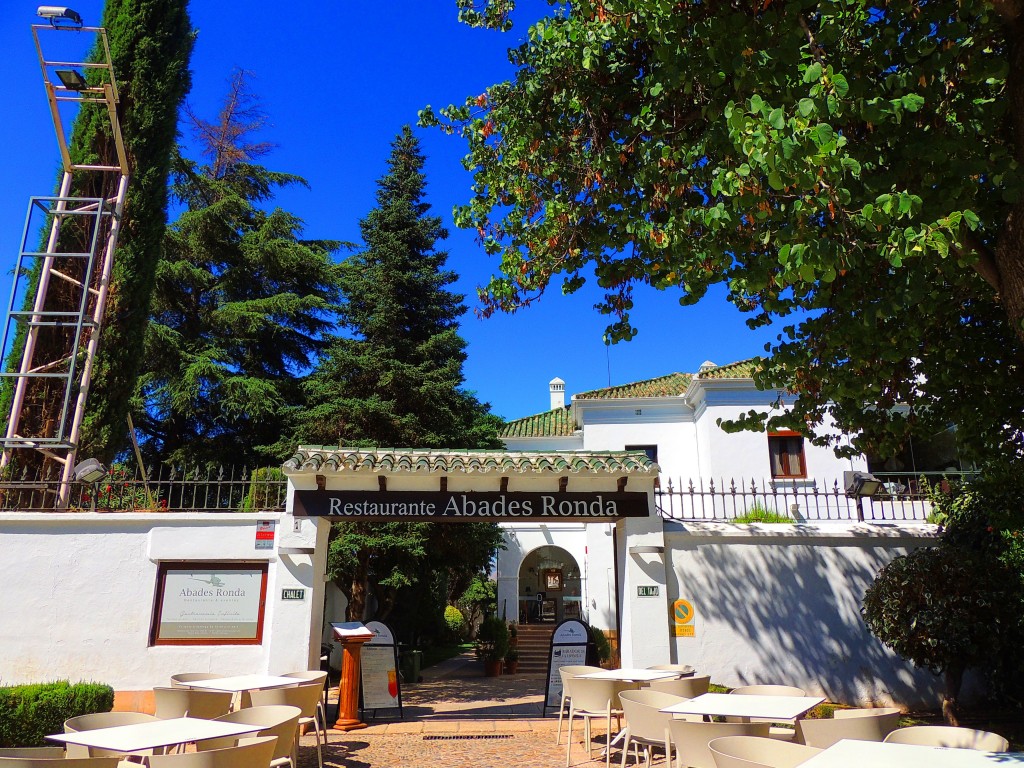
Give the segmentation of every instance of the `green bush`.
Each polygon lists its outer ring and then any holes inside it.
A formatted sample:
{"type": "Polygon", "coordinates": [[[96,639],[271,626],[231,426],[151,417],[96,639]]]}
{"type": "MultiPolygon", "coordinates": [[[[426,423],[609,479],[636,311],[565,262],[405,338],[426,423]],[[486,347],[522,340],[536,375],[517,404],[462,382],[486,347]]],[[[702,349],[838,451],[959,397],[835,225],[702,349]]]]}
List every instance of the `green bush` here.
{"type": "Polygon", "coordinates": [[[504,659],[509,647],[509,632],[507,623],[502,619],[496,616],[487,616],[482,622],[478,632],[476,653],[478,658],[485,661],[499,661],[504,659]]]}
{"type": "Polygon", "coordinates": [[[466,632],[466,623],[465,618],[460,610],[455,605],[449,605],[445,607],[444,616],[444,620],[448,631],[454,639],[459,640],[464,639],[466,632]]]}
{"type": "Polygon", "coordinates": [[[943,712],[949,724],[956,724],[956,702],[964,671],[968,668],[989,666],[1012,640],[1013,634],[1007,631],[1017,621],[1016,610],[1020,604],[1019,587],[1009,570],[993,556],[948,546],[920,549],[894,559],[880,570],[875,580],[865,592],[861,612],[869,630],[896,653],[920,667],[945,675],[946,688],[943,700],[943,712]]]}
{"type": "Polygon", "coordinates": [[[602,629],[595,628],[591,628],[591,633],[598,659],[602,663],[607,663],[611,660],[612,652],[611,644],[607,636],[602,629]]]}
{"type": "Polygon", "coordinates": [[[66,719],[85,714],[110,711],[113,705],[114,693],[111,686],[93,683],[77,683],[73,685],[66,681],[49,683],[4,687],[0,688],[0,748],[45,746],[45,735],[63,732],[63,724],[66,719]]]}

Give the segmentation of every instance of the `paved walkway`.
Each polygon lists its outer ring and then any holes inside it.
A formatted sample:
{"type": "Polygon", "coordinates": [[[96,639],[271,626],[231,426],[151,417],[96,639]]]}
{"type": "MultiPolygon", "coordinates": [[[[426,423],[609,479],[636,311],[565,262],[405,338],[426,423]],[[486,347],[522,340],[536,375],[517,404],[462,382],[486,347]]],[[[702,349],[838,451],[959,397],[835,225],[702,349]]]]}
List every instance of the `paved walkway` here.
{"type": "MultiPolygon", "coordinates": [[[[380,712],[380,718],[367,717],[368,728],[346,733],[330,731],[324,757],[325,768],[562,768],[565,764],[565,733],[558,747],[554,742],[558,716],[542,717],[544,678],[539,675],[519,675],[485,678],[481,666],[469,653],[423,670],[423,683],[403,689],[404,719],[399,720],[397,710],[380,712]]],[[[605,735],[595,721],[595,760],[589,762],[582,742],[582,723],[575,728],[572,762],[574,768],[598,768],[605,765],[597,747],[605,735]]],[[[317,768],[315,740],[311,733],[303,737],[298,768],[317,768]]]]}

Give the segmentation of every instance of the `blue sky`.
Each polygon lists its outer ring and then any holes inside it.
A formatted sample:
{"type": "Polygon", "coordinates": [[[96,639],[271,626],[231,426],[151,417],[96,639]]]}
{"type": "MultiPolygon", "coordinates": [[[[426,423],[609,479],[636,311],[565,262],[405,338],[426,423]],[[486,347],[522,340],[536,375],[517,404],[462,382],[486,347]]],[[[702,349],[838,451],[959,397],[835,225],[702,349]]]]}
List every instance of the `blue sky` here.
{"type": "MultiPolygon", "coordinates": [[[[541,0],[520,0],[516,28],[505,34],[472,29],[457,22],[454,0],[295,4],[256,0],[232,6],[207,0],[192,0],[190,12],[199,35],[192,61],[193,87],[188,101],[201,116],[214,119],[231,71],[238,66],[256,74],[252,84],[270,118],[262,138],[279,145],[264,161],[268,167],[305,176],[311,188],[286,190],[277,203],[305,220],[308,237],[359,241],[358,221],[374,206],[375,181],[383,174],[391,141],[404,123],[415,124],[418,110],[429,103],[436,108],[458,101],[512,75],[505,53],[549,7],[541,0]]],[[[570,297],[553,290],[537,304],[513,315],[479,319],[468,312],[461,329],[468,343],[467,386],[509,420],[548,409],[548,381],[557,375],[566,381],[566,394],[682,371],[694,372],[707,358],[721,364],[760,354],[772,331],[748,331],[741,316],[719,290],[695,307],[680,308],[677,294],[638,289],[633,320],[640,333],[633,341],[606,348],[601,338],[607,320],[592,308],[599,294],[590,286],[570,297]]],[[[0,132],[0,155],[5,181],[0,189],[0,291],[6,299],[30,195],[50,195],[59,157],[30,31],[36,3],[9,6],[0,17],[0,43],[9,82],[0,132]]],[[[428,200],[449,225],[449,266],[461,275],[457,287],[471,308],[477,305],[475,292],[497,266],[474,242],[474,234],[451,226],[452,206],[468,201],[471,178],[461,165],[465,143],[436,131],[416,129],[427,158],[428,200]]],[[[103,0],[79,0],[71,4],[89,25],[99,23],[103,0]]]]}

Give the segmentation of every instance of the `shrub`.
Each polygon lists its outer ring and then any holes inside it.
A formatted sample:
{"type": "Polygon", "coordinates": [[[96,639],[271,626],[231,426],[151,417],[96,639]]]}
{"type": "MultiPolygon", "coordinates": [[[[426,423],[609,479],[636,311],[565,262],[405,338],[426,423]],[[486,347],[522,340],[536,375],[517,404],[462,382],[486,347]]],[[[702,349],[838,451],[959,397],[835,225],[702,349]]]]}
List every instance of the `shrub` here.
{"type": "Polygon", "coordinates": [[[465,637],[466,631],[466,623],[465,618],[460,610],[455,605],[449,605],[445,607],[444,616],[444,620],[448,631],[454,639],[459,640],[465,637]]]}
{"type": "Polygon", "coordinates": [[[591,633],[595,649],[599,662],[603,664],[607,663],[611,660],[612,652],[611,644],[607,636],[603,630],[591,627],[591,633]]]}
{"type": "Polygon", "coordinates": [[[478,631],[476,653],[478,658],[485,661],[496,661],[503,660],[509,648],[509,634],[507,622],[496,616],[489,616],[484,618],[478,631]]]}
{"type": "Polygon", "coordinates": [[[63,724],[66,719],[84,714],[110,711],[113,705],[114,692],[110,686],[92,683],[77,683],[73,685],[66,681],[7,687],[0,688],[0,747],[33,747],[46,745],[45,735],[63,732],[63,724]]]}
{"type": "Polygon", "coordinates": [[[952,724],[957,724],[956,702],[965,669],[989,664],[1014,637],[1007,629],[1017,621],[1015,613],[1020,601],[1018,583],[1004,566],[992,556],[947,546],[920,549],[896,558],[882,568],[865,593],[861,612],[869,630],[896,653],[920,667],[945,675],[945,691],[942,704],[944,717],[952,724]]]}

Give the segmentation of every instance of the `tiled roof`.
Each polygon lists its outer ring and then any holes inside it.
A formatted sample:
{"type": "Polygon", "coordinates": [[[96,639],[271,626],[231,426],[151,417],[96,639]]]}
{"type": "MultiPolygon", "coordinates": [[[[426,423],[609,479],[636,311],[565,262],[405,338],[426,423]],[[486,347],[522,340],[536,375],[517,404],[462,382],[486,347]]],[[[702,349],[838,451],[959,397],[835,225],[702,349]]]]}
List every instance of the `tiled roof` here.
{"type": "Polygon", "coordinates": [[[664,376],[602,389],[593,390],[575,395],[573,399],[612,399],[679,396],[685,392],[693,377],[689,374],[676,372],[664,376]]]}
{"type": "Polygon", "coordinates": [[[701,379],[728,379],[751,378],[761,365],[761,358],[751,358],[746,360],[740,361],[717,367],[701,372],[697,376],[701,379]]]}
{"type": "Polygon", "coordinates": [[[547,412],[526,417],[507,423],[501,431],[500,436],[504,438],[527,437],[565,437],[573,435],[576,429],[571,407],[557,408],[547,412]]]}
{"type": "Polygon", "coordinates": [[[520,452],[453,450],[429,450],[374,448],[351,448],[327,446],[300,446],[294,455],[283,466],[286,475],[303,472],[364,473],[405,472],[418,474],[487,473],[503,474],[512,473],[527,474],[601,473],[658,475],[658,467],[641,452],[520,452]]]}

